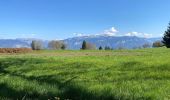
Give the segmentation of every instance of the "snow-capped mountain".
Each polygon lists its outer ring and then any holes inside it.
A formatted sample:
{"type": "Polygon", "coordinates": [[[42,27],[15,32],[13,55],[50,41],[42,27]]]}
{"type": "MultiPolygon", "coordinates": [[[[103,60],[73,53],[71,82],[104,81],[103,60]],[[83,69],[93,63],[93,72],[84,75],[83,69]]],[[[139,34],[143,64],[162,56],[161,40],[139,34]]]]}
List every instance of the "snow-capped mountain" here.
{"type": "Polygon", "coordinates": [[[103,47],[108,46],[114,49],[121,48],[125,48],[129,49],[141,47],[145,44],[147,43],[148,44],[153,45],[151,44],[155,41],[161,40],[161,38],[142,38],[134,36],[122,36],[118,37],[112,36],[83,36],[81,37],[77,37],[66,39],[64,40],[66,44],[67,44],[69,49],[80,49],[81,47],[82,41],[84,40],[91,43],[96,45],[96,47],[102,46],[103,47]]]}
{"type": "MultiPolygon", "coordinates": [[[[70,38],[63,40],[67,45],[68,48],[66,49],[80,49],[83,41],[84,40],[91,43],[96,45],[96,47],[102,46],[103,47],[108,46],[114,49],[120,48],[126,48],[128,49],[141,47],[142,45],[147,43],[148,44],[152,44],[154,41],[161,40],[161,38],[143,38],[132,36],[122,36],[118,37],[110,36],[96,36],[92,35],[94,36],[86,36],[76,37],[70,38]]],[[[40,39],[28,38],[21,38],[17,39],[0,39],[0,48],[17,48],[26,47],[30,48],[30,43],[31,45],[32,40],[38,40],[40,39]]],[[[47,47],[49,41],[47,40],[42,40],[45,48],[46,47],[47,47]]]]}

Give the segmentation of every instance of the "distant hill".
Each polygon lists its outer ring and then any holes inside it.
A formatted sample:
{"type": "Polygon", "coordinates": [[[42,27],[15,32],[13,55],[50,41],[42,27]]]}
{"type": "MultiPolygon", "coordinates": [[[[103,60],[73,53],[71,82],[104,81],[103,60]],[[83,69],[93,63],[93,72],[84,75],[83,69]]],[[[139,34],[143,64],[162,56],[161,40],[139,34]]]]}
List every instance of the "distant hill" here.
{"type": "MultiPolygon", "coordinates": [[[[68,47],[68,49],[80,49],[82,44],[82,41],[85,40],[88,42],[95,44],[97,47],[101,46],[103,47],[108,46],[114,49],[120,48],[125,48],[129,49],[141,47],[144,44],[149,43],[147,44],[152,44],[154,41],[161,40],[161,38],[142,38],[133,36],[123,36],[119,37],[109,36],[84,36],[80,37],[76,37],[70,38],[63,40],[66,43],[68,47]]],[[[17,48],[26,47],[30,48],[30,43],[31,45],[32,40],[36,40],[38,39],[20,38],[18,39],[0,39],[0,48],[17,48]]],[[[44,47],[47,47],[48,41],[46,40],[42,40],[44,44],[44,47]]]]}

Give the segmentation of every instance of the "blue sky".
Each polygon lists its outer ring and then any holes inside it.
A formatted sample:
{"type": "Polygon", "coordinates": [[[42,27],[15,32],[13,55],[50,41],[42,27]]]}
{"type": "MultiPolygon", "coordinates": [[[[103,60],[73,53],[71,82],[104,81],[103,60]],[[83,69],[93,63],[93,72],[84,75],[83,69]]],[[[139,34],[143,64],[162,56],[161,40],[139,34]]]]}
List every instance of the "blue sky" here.
{"type": "Polygon", "coordinates": [[[34,38],[49,39],[63,39],[76,36],[89,35],[104,34],[116,36],[123,36],[121,35],[134,36],[132,35],[143,37],[160,37],[165,31],[170,20],[170,8],[169,3],[170,5],[170,0],[0,0],[0,38],[34,38]]]}

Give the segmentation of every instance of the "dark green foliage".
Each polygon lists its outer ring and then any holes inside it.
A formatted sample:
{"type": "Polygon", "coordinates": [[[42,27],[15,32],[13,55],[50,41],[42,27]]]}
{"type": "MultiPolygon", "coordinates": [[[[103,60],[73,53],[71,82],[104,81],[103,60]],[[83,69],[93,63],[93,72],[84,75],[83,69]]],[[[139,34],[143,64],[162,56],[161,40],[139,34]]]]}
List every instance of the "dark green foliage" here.
{"type": "Polygon", "coordinates": [[[105,50],[110,50],[112,49],[108,46],[105,46],[105,50]]]}
{"type": "Polygon", "coordinates": [[[168,48],[170,48],[170,22],[167,30],[168,31],[165,31],[163,39],[163,41],[162,41],[164,45],[168,48]]]}
{"type": "Polygon", "coordinates": [[[82,48],[80,49],[85,50],[87,48],[87,44],[85,40],[84,40],[82,44],[82,48]]]}
{"type": "Polygon", "coordinates": [[[99,50],[103,50],[102,45],[101,47],[100,45],[99,50]]]}
{"type": "Polygon", "coordinates": [[[61,49],[64,50],[66,49],[66,45],[64,44],[62,44],[61,49]]]}

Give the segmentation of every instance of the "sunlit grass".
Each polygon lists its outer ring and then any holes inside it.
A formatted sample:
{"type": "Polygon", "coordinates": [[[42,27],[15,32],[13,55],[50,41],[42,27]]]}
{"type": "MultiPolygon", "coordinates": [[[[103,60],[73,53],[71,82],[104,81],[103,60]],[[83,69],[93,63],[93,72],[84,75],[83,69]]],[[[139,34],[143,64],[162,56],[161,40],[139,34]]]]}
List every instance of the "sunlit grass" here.
{"type": "Polygon", "coordinates": [[[0,99],[20,99],[24,98],[31,99],[45,99],[43,100],[59,98],[63,99],[84,100],[92,100],[97,99],[104,100],[133,100],[131,99],[140,100],[166,100],[170,99],[170,66],[169,62],[170,56],[170,50],[165,48],[157,48],[153,49],[126,50],[104,51],[38,51],[28,54],[18,54],[8,55],[2,54],[0,58],[0,99]]]}

